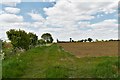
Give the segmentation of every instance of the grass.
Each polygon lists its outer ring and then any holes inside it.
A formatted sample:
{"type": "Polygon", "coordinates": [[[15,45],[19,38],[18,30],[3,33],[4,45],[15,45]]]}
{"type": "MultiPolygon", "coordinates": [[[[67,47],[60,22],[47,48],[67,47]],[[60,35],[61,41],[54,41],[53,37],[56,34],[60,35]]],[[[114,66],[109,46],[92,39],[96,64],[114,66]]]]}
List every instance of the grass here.
{"type": "Polygon", "coordinates": [[[56,44],[54,44],[50,46],[37,47],[30,50],[24,53],[22,53],[18,56],[19,55],[16,55],[3,61],[3,78],[116,78],[118,75],[118,58],[116,57],[87,57],[77,58],[73,55],[65,51],[60,47],[56,44]]]}

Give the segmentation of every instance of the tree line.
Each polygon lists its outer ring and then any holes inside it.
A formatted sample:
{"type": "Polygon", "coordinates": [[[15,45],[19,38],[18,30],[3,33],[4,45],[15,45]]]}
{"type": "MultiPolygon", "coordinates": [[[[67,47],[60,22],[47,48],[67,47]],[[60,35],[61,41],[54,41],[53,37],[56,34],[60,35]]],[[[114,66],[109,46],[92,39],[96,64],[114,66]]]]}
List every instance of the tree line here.
{"type": "Polygon", "coordinates": [[[41,39],[38,40],[38,36],[35,34],[30,32],[28,33],[23,30],[18,29],[20,30],[11,29],[10,30],[6,32],[8,39],[10,40],[14,50],[17,49],[22,49],[27,50],[38,45],[43,45],[48,43],[52,43],[53,41],[52,35],[50,33],[46,33],[42,34],[41,39]]]}
{"type": "Polygon", "coordinates": [[[59,41],[57,38],[57,43],[61,43],[68,42],[88,42],[86,41],[92,42],[94,40],[92,38],[84,39],[76,41],[75,41],[71,38],[70,37],[70,41],[59,41]]]}
{"type": "MultiPolygon", "coordinates": [[[[35,34],[31,32],[28,33],[23,30],[18,29],[20,30],[11,29],[10,30],[6,32],[8,38],[11,42],[13,49],[14,50],[18,49],[21,50],[27,50],[33,47],[40,45],[46,45],[48,43],[52,43],[53,41],[52,35],[50,33],[46,33],[42,34],[41,39],[38,39],[38,36],[35,34]]],[[[114,41],[120,41],[120,40],[112,40],[114,39],[106,40],[101,40],[101,41],[97,39],[95,40],[97,41],[93,41],[93,39],[92,38],[77,40],[79,41],[75,41],[71,38],[70,37],[70,41],[59,41],[57,38],[57,43],[73,42],[101,42],[114,41]]],[[[6,44],[4,42],[1,44],[6,44]]]]}
{"type": "Polygon", "coordinates": [[[80,39],[82,40],[74,41],[71,37],[69,41],[59,41],[57,38],[57,43],[65,43],[74,42],[102,42],[115,41],[120,41],[120,39],[116,40],[111,39],[109,40],[99,40],[97,39],[94,41],[93,40],[92,38],[84,39],[80,39]]]}

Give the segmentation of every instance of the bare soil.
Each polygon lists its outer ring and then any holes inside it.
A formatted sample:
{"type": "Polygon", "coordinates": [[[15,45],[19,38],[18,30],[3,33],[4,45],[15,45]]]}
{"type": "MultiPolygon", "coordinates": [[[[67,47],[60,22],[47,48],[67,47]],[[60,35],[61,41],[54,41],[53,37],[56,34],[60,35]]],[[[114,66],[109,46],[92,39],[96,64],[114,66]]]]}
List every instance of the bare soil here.
{"type": "Polygon", "coordinates": [[[67,51],[77,56],[78,57],[87,57],[85,56],[92,57],[107,56],[118,56],[118,41],[113,41],[109,42],[86,42],[72,43],[58,43],[58,45],[63,47],[65,51],[67,51]]]}

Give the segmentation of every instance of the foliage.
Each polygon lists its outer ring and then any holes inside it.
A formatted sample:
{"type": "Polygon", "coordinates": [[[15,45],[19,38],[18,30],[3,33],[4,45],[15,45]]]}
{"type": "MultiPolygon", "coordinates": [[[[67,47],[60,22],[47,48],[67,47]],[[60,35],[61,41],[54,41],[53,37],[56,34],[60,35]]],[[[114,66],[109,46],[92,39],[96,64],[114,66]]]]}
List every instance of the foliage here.
{"type": "Polygon", "coordinates": [[[3,40],[0,39],[0,49],[2,44],[3,47],[4,43],[3,40]]]}
{"type": "Polygon", "coordinates": [[[70,38],[70,42],[72,42],[72,38],[70,38]]]}
{"type": "Polygon", "coordinates": [[[98,38],[97,40],[96,38],[96,42],[99,42],[98,38]]]}
{"type": "Polygon", "coordinates": [[[38,36],[37,35],[30,32],[28,33],[30,40],[30,45],[33,46],[37,45],[38,36]]]}
{"type": "Polygon", "coordinates": [[[81,41],[80,39],[80,42],[84,42],[83,38],[81,41]]]}
{"type": "Polygon", "coordinates": [[[21,29],[18,30],[12,29],[6,32],[8,37],[11,42],[11,44],[12,44],[14,49],[17,49],[15,48],[22,49],[20,48],[27,50],[28,50],[30,45],[31,45],[35,46],[37,42],[37,38],[36,34],[31,33],[27,34],[24,30],[19,30],[21,29]]]}
{"type": "Polygon", "coordinates": [[[92,40],[92,38],[88,38],[88,41],[91,42],[92,40]]]}
{"type": "Polygon", "coordinates": [[[46,44],[45,40],[41,39],[39,40],[38,41],[38,45],[42,45],[46,44]]]}
{"type": "Polygon", "coordinates": [[[57,40],[57,44],[59,42],[58,38],[57,40]]]}
{"type": "Polygon", "coordinates": [[[50,33],[45,33],[40,37],[45,40],[46,43],[52,43],[53,41],[53,39],[50,33]]]}
{"type": "MultiPolygon", "coordinates": [[[[6,48],[5,47],[6,41],[2,41],[2,49],[6,48]]],[[[1,45],[1,44],[0,43],[0,45],[1,45]]]]}
{"type": "Polygon", "coordinates": [[[86,39],[83,41],[86,42],[88,40],[86,39]]]}
{"type": "Polygon", "coordinates": [[[27,49],[25,50],[29,49],[30,40],[28,35],[27,34],[24,30],[18,30],[20,31],[12,29],[6,32],[8,37],[11,42],[12,46],[13,44],[14,49],[17,48],[18,48],[27,49]]]}
{"type": "Polygon", "coordinates": [[[12,59],[7,60],[5,61],[7,62],[3,61],[3,66],[2,64],[3,69],[2,67],[3,73],[2,77],[3,75],[3,78],[15,78],[22,75],[23,74],[25,69],[26,69],[27,65],[26,61],[27,61],[27,58],[25,62],[23,59],[22,61],[19,57],[19,60],[16,55],[15,57],[10,58],[12,59]]]}

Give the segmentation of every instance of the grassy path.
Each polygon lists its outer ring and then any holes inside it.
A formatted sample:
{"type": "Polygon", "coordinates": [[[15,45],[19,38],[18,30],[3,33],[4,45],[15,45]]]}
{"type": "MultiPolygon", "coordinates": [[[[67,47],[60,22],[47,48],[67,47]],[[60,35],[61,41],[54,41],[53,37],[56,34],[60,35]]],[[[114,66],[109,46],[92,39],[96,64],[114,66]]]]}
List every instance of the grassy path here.
{"type": "Polygon", "coordinates": [[[3,77],[9,78],[12,77],[29,78],[75,78],[82,78],[99,77],[97,78],[103,77],[107,77],[105,78],[111,77],[113,78],[118,76],[118,72],[117,74],[118,68],[118,58],[116,57],[91,57],[77,58],[73,55],[69,54],[69,53],[62,50],[62,48],[55,44],[52,44],[54,45],[43,47],[38,47],[30,50],[24,53],[23,53],[19,56],[17,56],[17,55],[4,61],[3,62],[3,77]]]}

